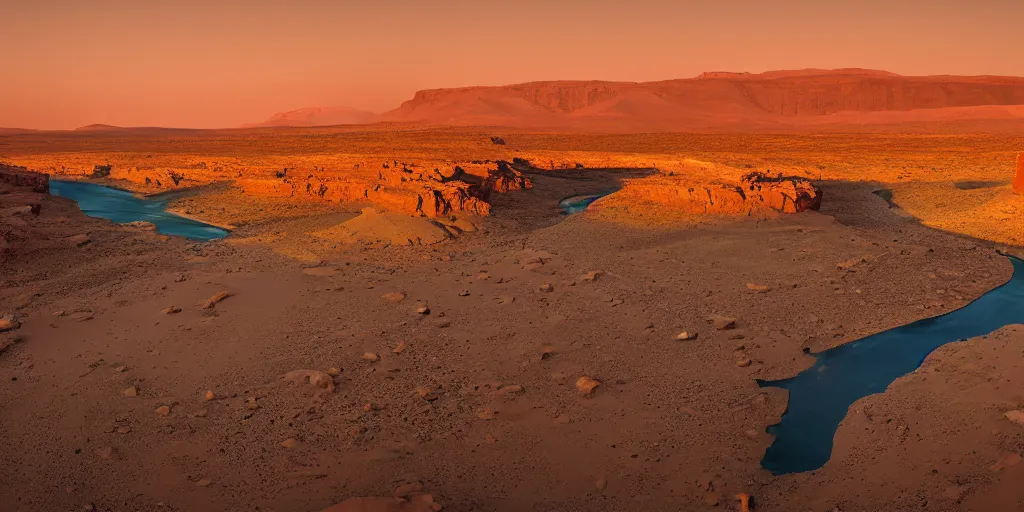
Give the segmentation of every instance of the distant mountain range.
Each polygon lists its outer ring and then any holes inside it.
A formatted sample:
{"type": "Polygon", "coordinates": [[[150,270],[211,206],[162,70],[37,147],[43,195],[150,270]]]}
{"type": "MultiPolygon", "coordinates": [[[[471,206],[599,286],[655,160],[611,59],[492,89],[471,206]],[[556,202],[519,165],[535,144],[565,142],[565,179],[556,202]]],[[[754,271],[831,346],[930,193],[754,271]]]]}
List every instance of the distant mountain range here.
{"type": "Polygon", "coordinates": [[[293,126],[305,127],[316,126],[324,126],[354,124],[367,124],[377,122],[381,116],[374,113],[343,106],[333,107],[311,107],[275,114],[265,121],[243,125],[243,128],[262,127],[293,126]]]}
{"type": "Polygon", "coordinates": [[[653,82],[561,81],[536,82],[504,86],[422,90],[395,109],[379,115],[346,107],[308,108],[277,114],[264,122],[245,126],[320,126],[385,122],[433,125],[477,126],[595,131],[671,131],[811,128],[831,125],[993,120],[1024,120],[1024,78],[989,76],[902,76],[883,71],[860,69],[817,70],[817,69],[758,73],[708,72],[694,78],[653,82]]]}

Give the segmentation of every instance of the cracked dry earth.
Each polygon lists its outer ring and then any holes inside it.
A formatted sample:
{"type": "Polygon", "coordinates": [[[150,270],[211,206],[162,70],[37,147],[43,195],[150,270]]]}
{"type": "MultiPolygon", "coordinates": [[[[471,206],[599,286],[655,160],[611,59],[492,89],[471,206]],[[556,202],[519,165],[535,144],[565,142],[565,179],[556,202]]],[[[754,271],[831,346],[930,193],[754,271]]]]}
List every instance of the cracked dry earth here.
{"type": "Polygon", "coordinates": [[[770,220],[717,222],[686,230],[642,230],[602,221],[586,213],[562,219],[552,207],[518,225],[515,207],[497,211],[482,230],[432,247],[337,248],[315,265],[289,259],[258,244],[196,243],[127,229],[84,216],[65,199],[45,198],[41,215],[18,220],[33,234],[3,266],[0,314],[14,313],[22,326],[4,334],[0,357],[0,508],[7,510],[319,511],[354,497],[412,495],[410,503],[364,501],[333,510],[582,511],[736,510],[735,494],[750,493],[758,511],[1014,510],[1024,498],[1020,485],[1024,427],[1007,420],[1003,412],[1020,407],[1021,327],[1012,325],[989,337],[948,345],[885,393],[856,402],[838,433],[834,458],[820,471],[775,478],[758,465],[771,440],[764,430],[786,411],[785,392],[758,388],[755,380],[791,376],[812,364],[804,348],[816,351],[958,307],[1008,279],[1012,266],[987,244],[934,231],[893,213],[867,186],[827,185],[823,210],[770,220]],[[720,331],[708,320],[713,314],[732,318],[736,328],[720,331]],[[89,243],[42,244],[85,233],[89,243]],[[576,389],[582,376],[598,382],[588,394],[576,389]],[[207,309],[201,305],[220,292],[231,294],[207,309]],[[318,370],[283,380],[294,370],[318,370]]]}

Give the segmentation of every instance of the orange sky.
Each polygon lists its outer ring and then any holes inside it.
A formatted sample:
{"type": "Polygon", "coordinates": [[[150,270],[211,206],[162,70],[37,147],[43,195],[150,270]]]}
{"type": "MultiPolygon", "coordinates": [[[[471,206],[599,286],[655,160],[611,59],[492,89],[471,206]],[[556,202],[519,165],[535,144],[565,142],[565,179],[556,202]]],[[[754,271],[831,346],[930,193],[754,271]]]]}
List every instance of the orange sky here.
{"type": "Polygon", "coordinates": [[[803,68],[867,67],[907,74],[979,74],[1024,75],[1023,0],[588,0],[318,0],[0,0],[0,72],[0,127],[69,128],[95,123],[129,126],[229,127],[265,119],[273,113],[308,106],[346,105],[377,111],[392,109],[418,89],[560,79],[590,79],[643,81],[689,77],[708,70],[751,71],[803,68]]]}

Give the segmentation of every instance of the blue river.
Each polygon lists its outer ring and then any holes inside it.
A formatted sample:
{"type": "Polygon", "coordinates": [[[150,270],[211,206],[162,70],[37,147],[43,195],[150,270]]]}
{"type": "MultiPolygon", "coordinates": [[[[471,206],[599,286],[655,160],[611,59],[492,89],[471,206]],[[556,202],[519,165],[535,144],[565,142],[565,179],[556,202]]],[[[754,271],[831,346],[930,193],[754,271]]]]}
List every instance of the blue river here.
{"type": "Polygon", "coordinates": [[[947,343],[986,335],[1006,325],[1024,323],[1024,260],[1010,257],[1015,273],[1009,282],[990,291],[966,306],[942,316],[920,320],[815,354],[816,360],[813,366],[791,378],[773,381],[758,381],[759,386],[784,388],[789,391],[789,405],[779,424],[767,428],[776,437],[762,459],[762,466],[776,475],[820,469],[831,457],[834,436],[849,407],[857,400],[868,395],[884,392],[893,381],[917,369],[931,352],[947,343]]]}
{"type": "Polygon", "coordinates": [[[222,238],[229,234],[228,230],[166,212],[167,199],[149,199],[137,196],[130,192],[91,183],[72,181],[50,180],[50,191],[52,195],[63,197],[76,201],[83,212],[89,216],[107,219],[119,223],[142,221],[153,223],[159,233],[183,237],[194,240],[206,241],[222,238]]]}

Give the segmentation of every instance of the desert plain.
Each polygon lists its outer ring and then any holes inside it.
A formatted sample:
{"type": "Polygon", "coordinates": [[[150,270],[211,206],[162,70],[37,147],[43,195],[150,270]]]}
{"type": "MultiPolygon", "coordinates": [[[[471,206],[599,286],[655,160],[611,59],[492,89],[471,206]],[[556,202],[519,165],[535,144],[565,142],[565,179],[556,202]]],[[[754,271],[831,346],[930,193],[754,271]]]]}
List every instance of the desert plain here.
{"type": "Polygon", "coordinates": [[[398,123],[325,127],[262,127],[228,130],[93,127],[63,132],[11,131],[0,136],[0,162],[60,179],[95,182],[167,200],[167,210],[231,230],[226,238],[201,242],[87,216],[72,201],[14,183],[0,184],[0,229],[3,233],[0,314],[7,323],[0,342],[0,503],[4,510],[338,510],[570,511],[753,510],[779,511],[1019,510],[1024,502],[1024,426],[1009,413],[1024,408],[1024,327],[1010,324],[987,336],[951,343],[930,354],[920,368],[849,407],[824,468],[775,476],[759,465],[773,437],[766,432],[787,410],[787,392],[756,383],[793,376],[814,364],[813,354],[901,325],[954,311],[1010,279],[1013,269],[1005,254],[1024,256],[1024,196],[1014,192],[1014,174],[1024,138],[1014,120],[989,124],[927,119],[918,122],[648,133],[398,123]],[[815,191],[817,210],[729,194],[751,173],[792,178],[815,191]],[[560,211],[561,199],[607,193],[579,214],[560,211]]]}

